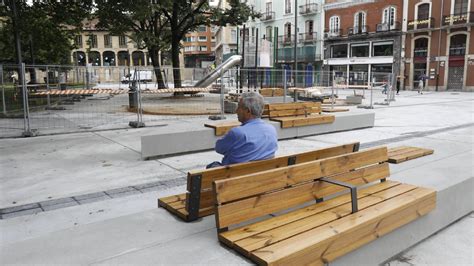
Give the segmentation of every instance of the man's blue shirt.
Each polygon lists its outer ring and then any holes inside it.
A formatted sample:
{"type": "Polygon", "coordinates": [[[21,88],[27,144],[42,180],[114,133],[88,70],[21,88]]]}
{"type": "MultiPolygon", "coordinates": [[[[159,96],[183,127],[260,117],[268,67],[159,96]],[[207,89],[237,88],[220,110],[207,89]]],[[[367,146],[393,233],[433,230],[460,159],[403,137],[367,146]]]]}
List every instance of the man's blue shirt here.
{"type": "Polygon", "coordinates": [[[226,165],[238,163],[273,158],[277,149],[277,142],[278,140],[275,128],[271,125],[259,119],[252,119],[240,126],[232,128],[225,136],[217,141],[215,148],[216,152],[225,155],[222,161],[222,165],[226,165]]]}

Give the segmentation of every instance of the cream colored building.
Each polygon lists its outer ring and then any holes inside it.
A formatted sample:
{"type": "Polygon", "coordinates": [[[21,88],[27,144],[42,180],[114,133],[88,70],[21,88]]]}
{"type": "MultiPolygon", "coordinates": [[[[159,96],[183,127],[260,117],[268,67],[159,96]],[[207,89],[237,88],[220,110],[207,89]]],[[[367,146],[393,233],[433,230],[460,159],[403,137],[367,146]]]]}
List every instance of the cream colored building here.
{"type": "MultiPolygon", "coordinates": [[[[232,55],[237,54],[237,31],[238,33],[237,27],[233,26],[227,26],[223,27],[219,27],[215,33],[215,41],[216,39],[215,48],[215,56],[217,65],[221,64],[224,61],[232,55]]],[[[225,0],[219,0],[218,7],[222,9],[226,9],[230,8],[228,2],[225,0]]]]}

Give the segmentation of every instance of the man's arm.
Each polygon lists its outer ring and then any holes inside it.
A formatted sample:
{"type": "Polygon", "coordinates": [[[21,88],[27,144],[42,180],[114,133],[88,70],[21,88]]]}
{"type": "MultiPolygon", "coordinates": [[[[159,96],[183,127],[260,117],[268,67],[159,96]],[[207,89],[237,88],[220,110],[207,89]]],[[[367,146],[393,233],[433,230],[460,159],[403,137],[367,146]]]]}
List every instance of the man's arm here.
{"type": "Polygon", "coordinates": [[[225,153],[226,153],[236,144],[237,138],[234,128],[228,132],[228,133],[218,140],[217,141],[215,146],[215,150],[217,153],[225,155],[225,153]]]}

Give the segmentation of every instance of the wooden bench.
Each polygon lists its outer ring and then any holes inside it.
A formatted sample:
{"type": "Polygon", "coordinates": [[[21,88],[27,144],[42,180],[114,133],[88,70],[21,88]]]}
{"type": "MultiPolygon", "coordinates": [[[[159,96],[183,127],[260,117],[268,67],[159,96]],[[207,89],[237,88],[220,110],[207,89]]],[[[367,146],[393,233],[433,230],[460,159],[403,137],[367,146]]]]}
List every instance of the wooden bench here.
{"type": "Polygon", "coordinates": [[[236,120],[234,121],[227,121],[214,124],[207,124],[209,123],[204,124],[205,127],[214,128],[215,132],[215,136],[220,136],[225,135],[228,131],[234,127],[240,126],[241,124],[242,123],[236,120]]]}
{"type": "Polygon", "coordinates": [[[361,151],[242,176],[213,182],[216,206],[216,220],[219,241],[261,265],[301,265],[306,264],[323,265],[412,221],[434,209],[436,205],[436,194],[434,190],[386,180],[389,175],[389,167],[386,146],[361,151]],[[347,189],[350,193],[342,194],[347,189]]]}
{"type": "Polygon", "coordinates": [[[214,213],[214,202],[212,190],[212,181],[253,173],[306,162],[315,160],[358,151],[359,147],[359,142],[346,144],[290,155],[277,157],[272,159],[237,164],[226,166],[194,171],[189,171],[187,179],[187,191],[188,192],[158,199],[158,206],[164,208],[186,221],[193,221],[197,219],[214,213]]]}
{"type": "Polygon", "coordinates": [[[399,146],[401,147],[390,148],[388,151],[388,162],[391,163],[397,164],[405,161],[414,159],[420,157],[432,154],[433,154],[435,150],[416,147],[406,146],[399,146]]]}
{"type": "Polygon", "coordinates": [[[286,128],[302,126],[321,124],[329,123],[333,123],[335,119],[335,115],[330,115],[322,114],[321,103],[317,102],[298,102],[294,103],[284,103],[266,104],[264,111],[264,115],[269,117],[270,120],[280,122],[282,128],[286,128]]]}

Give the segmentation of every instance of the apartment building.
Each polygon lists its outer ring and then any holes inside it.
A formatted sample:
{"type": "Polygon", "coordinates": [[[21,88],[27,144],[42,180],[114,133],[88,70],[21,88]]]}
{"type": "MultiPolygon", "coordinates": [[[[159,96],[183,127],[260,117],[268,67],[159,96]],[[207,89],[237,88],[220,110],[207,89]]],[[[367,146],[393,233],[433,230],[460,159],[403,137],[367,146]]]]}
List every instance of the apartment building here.
{"type": "Polygon", "coordinates": [[[472,33],[472,28],[474,24],[473,0],[405,0],[406,24],[406,38],[404,50],[405,55],[404,62],[404,73],[407,78],[405,89],[416,89],[421,75],[426,75],[429,79],[427,85],[427,90],[453,90],[474,91],[474,37],[472,33]]]}
{"type": "Polygon", "coordinates": [[[216,31],[216,27],[212,26],[203,26],[198,27],[196,31],[186,34],[185,39],[182,41],[183,45],[182,51],[184,59],[184,63],[185,67],[190,68],[198,68],[205,67],[215,61],[215,56],[214,51],[215,41],[214,32],[216,31]]]}
{"type": "Polygon", "coordinates": [[[349,1],[327,1],[325,5],[325,23],[324,40],[325,70],[344,78],[349,85],[367,85],[371,76],[386,79],[384,73],[393,73],[397,76],[400,70],[402,39],[403,5],[403,0],[371,0],[349,1]]]}

